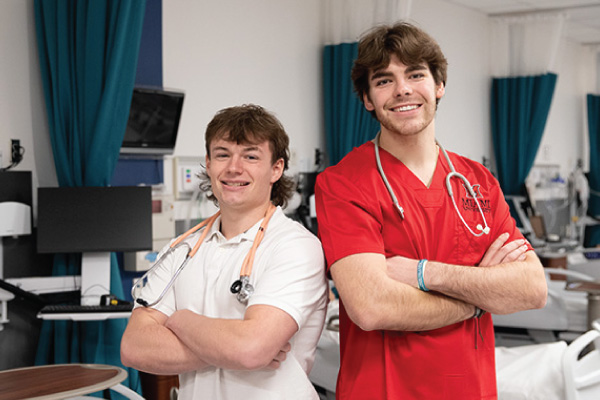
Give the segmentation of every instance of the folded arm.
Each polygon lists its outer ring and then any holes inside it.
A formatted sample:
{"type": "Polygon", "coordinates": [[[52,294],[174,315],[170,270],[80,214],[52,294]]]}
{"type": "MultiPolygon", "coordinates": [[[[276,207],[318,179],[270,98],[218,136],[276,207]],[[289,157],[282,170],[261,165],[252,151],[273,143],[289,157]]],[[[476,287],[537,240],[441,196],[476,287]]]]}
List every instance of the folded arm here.
{"type": "MultiPolygon", "coordinates": [[[[490,247],[483,258],[478,269],[471,266],[460,266],[432,261],[427,262],[423,276],[426,287],[431,290],[474,305],[484,310],[497,314],[506,314],[524,310],[544,307],[547,295],[547,286],[542,266],[534,251],[525,251],[524,242],[519,240],[504,244],[509,235],[505,234],[499,236],[490,247]]],[[[414,287],[418,287],[417,276],[417,267],[418,261],[402,257],[394,257],[388,260],[389,273],[394,279],[408,284],[414,287]]]]}
{"type": "Polygon", "coordinates": [[[121,341],[121,359],[124,365],[133,368],[150,373],[168,375],[203,369],[209,365],[197,356],[169,329],[165,326],[168,316],[158,310],[147,308],[136,308],[132,313],[121,341]]]}
{"type": "Polygon", "coordinates": [[[264,305],[254,305],[247,309],[243,320],[211,318],[186,310],[178,310],[167,320],[166,325],[196,356],[212,365],[227,369],[250,370],[266,368],[275,369],[285,358],[287,353],[290,349],[289,341],[299,328],[291,316],[282,310],[275,307],[264,305]]]}
{"type": "Polygon", "coordinates": [[[448,297],[438,293],[425,293],[409,285],[392,279],[387,273],[386,260],[383,255],[374,253],[363,253],[353,255],[340,259],[331,266],[331,274],[349,317],[363,330],[375,330],[379,329],[409,331],[418,331],[435,329],[468,319],[474,315],[475,307],[462,301],[448,297]]]}
{"type": "Polygon", "coordinates": [[[506,314],[529,309],[541,308],[545,306],[547,295],[547,287],[543,268],[534,251],[528,251],[524,261],[515,261],[485,268],[476,268],[461,266],[454,266],[442,263],[433,262],[427,266],[427,278],[431,289],[476,305],[482,309],[497,314],[506,314]]]}
{"type": "Polygon", "coordinates": [[[294,319],[282,310],[269,306],[258,305],[249,307],[243,320],[209,318],[187,310],[178,310],[170,318],[158,310],[139,308],[133,311],[121,343],[121,358],[124,365],[154,374],[177,374],[213,366],[230,369],[247,370],[266,368],[275,370],[286,357],[286,353],[291,349],[289,341],[298,328],[294,319]]]}

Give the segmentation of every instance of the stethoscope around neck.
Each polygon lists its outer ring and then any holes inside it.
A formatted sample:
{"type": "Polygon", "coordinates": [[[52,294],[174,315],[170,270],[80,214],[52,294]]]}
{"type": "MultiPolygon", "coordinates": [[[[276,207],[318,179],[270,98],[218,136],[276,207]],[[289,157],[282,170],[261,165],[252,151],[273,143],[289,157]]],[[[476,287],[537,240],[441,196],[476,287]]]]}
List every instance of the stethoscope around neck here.
{"type": "MultiPolygon", "coordinates": [[[[490,228],[488,225],[481,206],[477,200],[476,194],[472,186],[466,177],[455,170],[454,166],[444,148],[436,141],[437,146],[439,147],[450,169],[450,173],[447,174],[445,181],[447,191],[452,201],[455,210],[460,219],[469,232],[474,236],[479,237],[490,232],[490,228]],[[455,177],[458,178],[463,182],[465,188],[475,201],[479,212],[482,218],[483,224],[477,224],[476,228],[479,232],[473,231],[466,222],[459,210],[453,194],[453,189],[451,183],[451,179],[455,177]]],[[[375,157],[378,170],[390,196],[394,205],[402,220],[406,219],[404,210],[401,206],[387,178],[382,166],[379,151],[379,143],[381,132],[376,135],[374,141],[375,157]]]]}
{"type": "MultiPolygon", "coordinates": [[[[220,210],[214,215],[187,231],[176,239],[156,262],[141,278],[136,281],[131,290],[132,296],[135,302],[145,307],[152,307],[159,303],[173,285],[177,278],[190,260],[194,257],[220,213],[220,210]],[[160,266],[166,257],[176,251],[179,247],[187,247],[188,251],[184,260],[173,275],[156,300],[149,302],[139,297],[139,293],[148,280],[149,275],[160,266]],[[204,227],[205,228],[202,232],[194,247],[183,241],[189,236],[204,227]]],[[[235,294],[237,300],[241,303],[246,303],[254,292],[254,288],[250,281],[250,277],[254,261],[255,253],[265,234],[266,228],[277,207],[271,203],[259,227],[250,250],[244,259],[240,271],[240,277],[232,283],[230,289],[231,293],[235,294]]]]}

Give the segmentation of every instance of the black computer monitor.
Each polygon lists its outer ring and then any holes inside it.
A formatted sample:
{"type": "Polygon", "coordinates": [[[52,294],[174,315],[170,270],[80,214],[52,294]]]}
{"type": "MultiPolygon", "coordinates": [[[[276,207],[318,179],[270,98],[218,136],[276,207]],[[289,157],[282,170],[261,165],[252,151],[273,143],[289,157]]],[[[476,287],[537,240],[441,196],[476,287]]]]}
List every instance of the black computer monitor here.
{"type": "Polygon", "coordinates": [[[118,187],[38,188],[37,249],[39,253],[82,253],[81,304],[99,304],[100,296],[109,293],[110,281],[110,252],[151,250],[152,246],[152,204],[151,187],[129,187],[118,187]]]}
{"type": "Polygon", "coordinates": [[[124,154],[152,154],[157,155],[172,154],[175,146],[183,106],[184,96],[183,92],[153,88],[136,87],[133,92],[127,126],[120,152],[124,154]]]}

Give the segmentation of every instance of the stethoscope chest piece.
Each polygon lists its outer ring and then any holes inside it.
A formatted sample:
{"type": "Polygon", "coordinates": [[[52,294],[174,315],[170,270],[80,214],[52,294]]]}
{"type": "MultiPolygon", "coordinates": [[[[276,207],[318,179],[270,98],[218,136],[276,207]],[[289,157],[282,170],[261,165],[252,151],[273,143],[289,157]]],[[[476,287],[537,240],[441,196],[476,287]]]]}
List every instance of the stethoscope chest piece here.
{"type": "Polygon", "coordinates": [[[236,297],[239,302],[246,302],[254,292],[254,288],[252,284],[249,283],[249,276],[242,276],[232,284],[230,288],[231,293],[238,295],[236,297]]]}

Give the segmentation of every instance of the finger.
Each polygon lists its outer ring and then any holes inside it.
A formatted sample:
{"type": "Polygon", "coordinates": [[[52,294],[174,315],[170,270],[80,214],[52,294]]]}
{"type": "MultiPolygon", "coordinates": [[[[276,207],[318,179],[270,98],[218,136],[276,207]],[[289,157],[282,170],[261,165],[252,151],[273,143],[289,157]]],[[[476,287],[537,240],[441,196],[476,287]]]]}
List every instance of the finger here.
{"type": "Polygon", "coordinates": [[[495,257],[495,264],[501,263],[509,253],[510,254],[515,251],[517,251],[525,244],[525,240],[519,239],[511,242],[507,243],[496,253],[495,257]]]}
{"type": "Polygon", "coordinates": [[[287,352],[280,351],[276,357],[275,359],[280,362],[284,362],[287,357],[287,352]]]}
{"type": "Polygon", "coordinates": [[[527,245],[523,244],[523,245],[517,247],[504,256],[504,258],[499,262],[501,263],[505,263],[520,260],[523,255],[523,258],[525,253],[528,249],[527,245]]]}
{"type": "Polygon", "coordinates": [[[494,265],[491,263],[494,258],[496,254],[502,247],[506,241],[509,237],[509,233],[503,233],[492,243],[486,252],[482,260],[479,265],[481,266],[485,266],[494,265]]]}
{"type": "Polygon", "coordinates": [[[284,351],[282,350],[278,352],[278,353],[271,362],[267,365],[266,369],[270,369],[273,370],[279,368],[281,364],[287,357],[287,352],[288,350],[284,351]]]}
{"type": "Polygon", "coordinates": [[[490,264],[488,266],[498,265],[504,263],[511,262],[517,260],[522,254],[528,250],[525,240],[520,239],[509,243],[505,245],[489,260],[490,264]]]}
{"type": "Polygon", "coordinates": [[[518,250],[523,244],[524,246],[525,241],[521,239],[506,243],[501,249],[496,252],[490,261],[490,265],[497,265],[507,261],[505,259],[507,255],[513,252],[518,250]]]}

